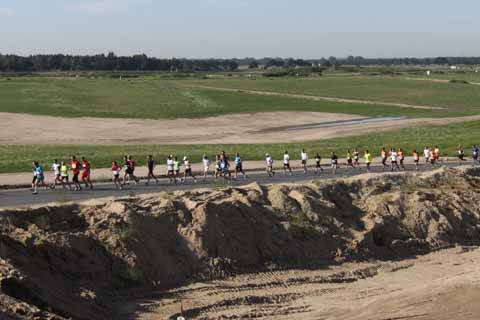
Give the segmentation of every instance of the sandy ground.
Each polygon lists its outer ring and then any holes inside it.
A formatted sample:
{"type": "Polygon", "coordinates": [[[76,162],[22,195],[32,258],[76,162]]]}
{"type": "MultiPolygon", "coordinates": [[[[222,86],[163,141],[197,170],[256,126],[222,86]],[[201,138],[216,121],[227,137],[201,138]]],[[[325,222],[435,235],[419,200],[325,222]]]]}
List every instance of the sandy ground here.
{"type": "MultiPolygon", "coordinates": [[[[273,112],[269,113],[246,113],[196,119],[154,120],[134,119],[90,118],[66,118],[8,113],[0,113],[0,143],[7,144],[131,144],[198,144],[230,142],[234,143],[277,142],[289,140],[287,134],[277,133],[264,134],[259,131],[280,127],[316,123],[362,119],[363,117],[356,115],[328,113],[302,112],[273,112]]],[[[293,133],[292,138],[299,138],[303,134],[293,133]]]]}
{"type": "Polygon", "coordinates": [[[22,114],[0,113],[0,144],[90,144],[95,145],[110,144],[198,144],[221,143],[283,143],[325,139],[343,136],[351,136],[373,132],[379,132],[420,125],[442,125],[480,119],[480,115],[475,116],[451,118],[438,118],[402,119],[372,123],[362,123],[295,130],[285,130],[286,127],[302,125],[327,123],[337,121],[344,121],[366,119],[356,115],[307,112],[271,112],[273,113],[237,114],[198,119],[157,120],[89,118],[62,118],[22,114]]]}
{"type": "Polygon", "coordinates": [[[140,302],[139,306],[145,311],[139,313],[138,318],[144,320],[165,319],[180,312],[180,303],[183,302],[184,309],[197,315],[188,319],[250,318],[267,319],[340,319],[359,320],[414,319],[418,320],[435,319],[480,319],[480,305],[477,301],[480,297],[480,249],[460,247],[434,253],[414,259],[397,262],[381,262],[350,264],[334,267],[327,267],[323,270],[296,270],[255,274],[239,276],[220,281],[193,284],[187,287],[172,290],[161,299],[140,302]]]}
{"type": "Polygon", "coordinates": [[[378,101],[355,99],[342,98],[325,96],[318,96],[298,94],[282,93],[278,92],[266,91],[249,90],[237,89],[225,88],[206,86],[196,86],[194,87],[216,90],[231,92],[243,92],[251,94],[270,96],[275,96],[295,98],[305,99],[315,101],[330,101],[335,102],[354,103],[359,104],[382,105],[399,107],[406,108],[423,109],[440,110],[444,108],[439,107],[423,105],[416,105],[403,103],[399,103],[383,101],[378,101]]]}

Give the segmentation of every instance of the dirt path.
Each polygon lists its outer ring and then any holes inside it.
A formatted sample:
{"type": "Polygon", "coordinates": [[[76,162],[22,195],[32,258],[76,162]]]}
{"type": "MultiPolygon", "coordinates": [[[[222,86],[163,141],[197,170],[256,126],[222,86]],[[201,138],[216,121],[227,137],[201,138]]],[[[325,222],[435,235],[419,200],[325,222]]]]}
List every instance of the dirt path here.
{"type": "Polygon", "coordinates": [[[378,105],[382,105],[406,108],[422,109],[437,110],[442,110],[445,108],[439,107],[430,106],[422,105],[414,105],[402,103],[398,103],[382,101],[377,101],[356,99],[340,98],[336,97],[318,96],[298,94],[282,93],[278,92],[266,91],[250,90],[236,89],[196,85],[195,88],[199,88],[232,92],[242,92],[252,94],[269,96],[273,96],[295,98],[306,99],[314,101],[327,101],[349,103],[363,104],[378,105]]]}
{"type": "Polygon", "coordinates": [[[384,262],[349,264],[317,270],[297,270],[246,275],[213,282],[199,283],[170,291],[158,300],[142,301],[139,306],[146,311],[138,315],[142,320],[167,319],[179,313],[181,300],[189,319],[251,318],[266,319],[345,319],[353,320],[412,319],[420,320],[433,319],[478,319],[480,315],[480,306],[477,302],[480,297],[480,249],[471,250],[460,248],[455,248],[400,262],[384,262]]]}

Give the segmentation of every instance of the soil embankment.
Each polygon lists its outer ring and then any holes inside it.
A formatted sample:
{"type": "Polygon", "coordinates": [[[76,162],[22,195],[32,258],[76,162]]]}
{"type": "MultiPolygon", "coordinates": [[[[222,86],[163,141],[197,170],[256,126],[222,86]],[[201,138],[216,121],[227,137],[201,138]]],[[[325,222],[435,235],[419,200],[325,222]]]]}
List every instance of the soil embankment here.
{"type": "MultiPolygon", "coordinates": [[[[255,184],[244,187],[159,194],[78,205],[67,204],[28,210],[0,211],[0,317],[7,319],[63,319],[110,319],[118,316],[119,304],[154,291],[159,292],[185,284],[239,274],[300,268],[318,270],[329,266],[370,261],[384,261],[404,258],[455,245],[477,246],[480,242],[480,169],[461,168],[457,169],[442,169],[428,174],[375,175],[340,181],[325,181],[299,185],[280,185],[262,186],[255,184]]],[[[190,317],[204,317],[208,309],[196,308],[186,311],[190,317]]],[[[265,304],[279,302],[264,300],[265,304]]]]}

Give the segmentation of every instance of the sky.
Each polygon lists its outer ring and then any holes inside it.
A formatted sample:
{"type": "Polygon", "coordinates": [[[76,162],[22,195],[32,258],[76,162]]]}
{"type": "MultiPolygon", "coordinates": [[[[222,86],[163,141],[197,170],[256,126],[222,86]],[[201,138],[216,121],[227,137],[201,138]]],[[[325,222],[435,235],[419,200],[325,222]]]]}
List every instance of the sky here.
{"type": "Polygon", "coordinates": [[[42,53],[92,54],[114,52],[118,55],[128,55],[141,53],[162,58],[180,57],[193,58],[291,57],[299,58],[344,57],[349,55],[371,57],[480,56],[480,0],[404,0],[400,1],[386,0],[149,0],[0,0],[0,53],[11,53],[23,55],[42,53]]]}

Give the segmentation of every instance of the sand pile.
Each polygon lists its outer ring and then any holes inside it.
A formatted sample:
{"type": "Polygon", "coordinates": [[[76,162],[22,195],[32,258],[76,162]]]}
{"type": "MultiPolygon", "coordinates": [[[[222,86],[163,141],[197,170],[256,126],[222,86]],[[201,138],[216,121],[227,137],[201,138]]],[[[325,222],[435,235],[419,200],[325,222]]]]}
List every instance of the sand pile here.
{"type": "Polygon", "coordinates": [[[342,181],[325,181],[308,184],[262,186],[254,184],[245,187],[158,194],[134,198],[114,200],[99,204],[81,205],[61,205],[32,210],[0,211],[0,319],[15,318],[57,319],[72,317],[76,319],[112,319],[123,301],[143,294],[149,290],[162,290],[190,282],[246,272],[301,267],[314,268],[321,265],[372,259],[381,260],[396,259],[457,244],[478,245],[480,241],[480,169],[444,169],[424,175],[402,175],[368,176],[342,181]]]}

